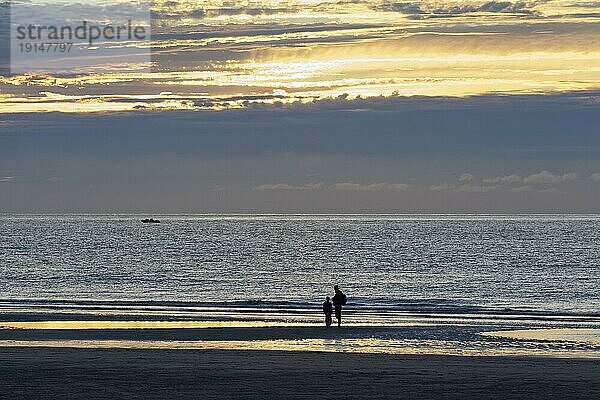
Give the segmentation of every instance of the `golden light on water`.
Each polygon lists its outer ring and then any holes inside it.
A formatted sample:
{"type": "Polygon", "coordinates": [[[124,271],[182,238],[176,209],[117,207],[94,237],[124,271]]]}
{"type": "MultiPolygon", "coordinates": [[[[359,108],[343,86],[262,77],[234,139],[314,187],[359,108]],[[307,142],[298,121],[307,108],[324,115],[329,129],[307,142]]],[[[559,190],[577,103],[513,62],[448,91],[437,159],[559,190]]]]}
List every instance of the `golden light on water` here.
{"type": "MultiPolygon", "coordinates": [[[[149,341],[135,340],[0,340],[0,347],[37,347],[99,349],[150,349],[173,350],[232,350],[255,351],[295,351],[378,354],[419,355],[487,356],[532,356],[573,357],[574,353],[570,349],[534,347],[490,348],[484,350],[465,347],[466,343],[440,340],[410,341],[368,338],[359,339],[288,339],[266,340],[201,340],[195,341],[167,340],[153,340],[149,341]]],[[[585,358],[600,358],[600,351],[596,350],[578,351],[576,357],[585,358]]]]}

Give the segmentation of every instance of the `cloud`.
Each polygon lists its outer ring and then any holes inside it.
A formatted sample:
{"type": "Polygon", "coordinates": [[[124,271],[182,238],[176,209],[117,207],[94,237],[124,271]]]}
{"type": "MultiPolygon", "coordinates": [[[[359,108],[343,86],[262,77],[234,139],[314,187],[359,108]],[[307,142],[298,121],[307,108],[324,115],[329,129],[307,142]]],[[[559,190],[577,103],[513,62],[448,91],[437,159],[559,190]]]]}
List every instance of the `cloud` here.
{"type": "Polygon", "coordinates": [[[309,183],[302,185],[293,185],[284,183],[270,184],[265,184],[254,187],[253,190],[258,191],[291,191],[322,190],[324,189],[336,191],[406,191],[412,189],[411,185],[399,183],[387,183],[385,182],[364,184],[352,182],[340,182],[328,185],[321,183],[309,183]]]}
{"type": "Polygon", "coordinates": [[[565,7],[587,8],[600,8],[600,2],[598,1],[590,1],[588,2],[578,2],[571,4],[566,4],[565,7]]]}
{"type": "Polygon", "coordinates": [[[540,190],[535,190],[537,189],[529,185],[525,185],[520,187],[512,188],[511,190],[512,192],[523,193],[527,192],[548,193],[553,193],[558,192],[558,189],[554,187],[545,188],[540,190]]]}
{"type": "Polygon", "coordinates": [[[473,175],[469,173],[464,173],[466,174],[462,174],[459,179],[459,182],[470,182],[474,179],[474,175],[473,175]]]}
{"type": "Polygon", "coordinates": [[[483,182],[486,183],[499,184],[516,183],[521,182],[522,178],[518,175],[514,175],[499,176],[483,179],[483,182]]]}
{"type": "Polygon", "coordinates": [[[446,191],[455,189],[456,185],[452,184],[444,183],[442,184],[436,185],[432,185],[428,188],[432,191],[446,191]]]}
{"type": "Polygon", "coordinates": [[[374,7],[373,8],[380,11],[397,12],[404,14],[411,15],[425,14],[425,11],[421,8],[421,4],[412,2],[399,2],[393,3],[389,2],[385,2],[374,7]]]}
{"type": "Polygon", "coordinates": [[[590,180],[591,179],[596,182],[600,182],[600,171],[599,173],[595,173],[590,176],[590,180]]]}
{"type": "MultiPolygon", "coordinates": [[[[371,2],[362,0],[353,0],[334,3],[321,2],[314,5],[307,4],[295,5],[291,3],[273,4],[267,4],[251,3],[243,5],[237,5],[233,3],[224,3],[220,6],[207,6],[191,9],[186,2],[170,1],[160,4],[154,4],[152,12],[154,18],[161,19],[200,18],[243,15],[254,16],[284,14],[291,14],[312,11],[324,13],[338,13],[340,6],[346,7],[351,3],[358,4],[371,2]]],[[[536,3],[531,4],[521,1],[483,1],[467,2],[455,5],[447,5],[434,2],[404,1],[397,2],[391,1],[384,1],[379,3],[369,4],[369,8],[379,11],[396,12],[411,16],[455,16],[472,13],[500,13],[536,15],[535,11],[531,9],[536,3]]]]}
{"type": "Polygon", "coordinates": [[[538,14],[533,10],[531,10],[529,5],[525,2],[495,1],[490,1],[482,3],[461,4],[452,6],[450,5],[445,6],[438,4],[424,4],[421,2],[389,2],[389,1],[374,6],[373,8],[380,11],[396,12],[413,16],[429,15],[434,16],[455,16],[472,13],[498,13],[521,14],[533,15],[538,14]]]}
{"type": "Polygon", "coordinates": [[[512,192],[530,192],[534,191],[534,188],[528,185],[524,185],[526,186],[522,186],[511,189],[512,192]]]}
{"type": "Polygon", "coordinates": [[[442,184],[429,186],[429,191],[448,191],[457,192],[478,193],[489,192],[497,188],[496,186],[477,185],[467,184],[462,184],[458,185],[454,184],[444,183],[442,184]]]}
{"type": "Polygon", "coordinates": [[[523,182],[527,184],[550,184],[568,181],[572,181],[577,179],[577,174],[572,172],[560,175],[556,175],[546,170],[530,175],[524,178],[523,182]]]}
{"type": "Polygon", "coordinates": [[[387,183],[383,182],[379,183],[363,184],[351,182],[344,182],[340,183],[336,183],[331,186],[331,189],[335,190],[346,191],[406,191],[411,189],[411,186],[407,184],[397,183],[387,183]]]}
{"type": "Polygon", "coordinates": [[[323,183],[308,183],[304,185],[298,186],[282,183],[276,184],[266,184],[257,186],[252,189],[258,191],[294,191],[315,190],[319,190],[323,188],[323,183]]]}
{"type": "Polygon", "coordinates": [[[160,20],[179,20],[183,18],[195,18],[200,19],[210,17],[231,16],[246,15],[250,16],[271,15],[286,13],[294,13],[299,11],[299,8],[289,7],[282,7],[265,5],[263,6],[259,5],[255,6],[251,5],[233,6],[234,3],[231,3],[232,6],[214,7],[203,7],[190,9],[188,4],[175,1],[170,1],[162,4],[156,3],[151,11],[152,18],[160,20]]]}
{"type": "Polygon", "coordinates": [[[600,138],[596,128],[600,122],[597,107],[600,92],[536,96],[477,96],[465,98],[398,97],[322,102],[214,112],[178,111],[75,114],[25,114],[3,115],[0,130],[0,176],[16,176],[15,182],[0,184],[0,209],[17,212],[84,211],[213,211],[352,212],[356,211],[415,212],[598,212],[596,185],[589,177],[600,168],[590,167],[590,160],[600,159],[600,138]],[[576,185],[572,182],[541,185],[523,183],[523,178],[546,169],[559,176],[574,170],[590,185],[576,185]],[[555,187],[571,196],[513,193],[510,188],[527,185],[536,190],[555,187]],[[508,184],[482,182],[490,178],[518,174],[522,181],[508,184]],[[472,173],[476,178],[468,185],[458,180],[462,173],[472,173]],[[54,176],[65,178],[59,185],[51,185],[42,179],[54,176]],[[413,185],[409,191],[400,191],[393,183],[413,185]],[[450,185],[432,191],[430,185],[446,182],[450,185]],[[343,186],[337,192],[330,187],[336,183],[351,183],[343,186]],[[217,185],[227,189],[219,192],[209,189],[217,185]],[[272,184],[252,191],[261,184],[272,184]],[[97,188],[91,194],[89,184],[97,188]]]}
{"type": "Polygon", "coordinates": [[[13,176],[3,176],[5,177],[0,177],[0,183],[3,182],[11,182],[15,180],[15,177],[13,176]]]}

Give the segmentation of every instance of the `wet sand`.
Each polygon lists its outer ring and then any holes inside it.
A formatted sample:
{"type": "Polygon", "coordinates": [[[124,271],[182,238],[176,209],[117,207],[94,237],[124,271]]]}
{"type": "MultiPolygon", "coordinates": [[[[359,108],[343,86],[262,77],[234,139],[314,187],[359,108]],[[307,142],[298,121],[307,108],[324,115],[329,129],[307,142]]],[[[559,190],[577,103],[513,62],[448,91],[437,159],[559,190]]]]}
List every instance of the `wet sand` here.
{"type": "MultiPolygon", "coordinates": [[[[600,357],[578,358],[572,350],[563,349],[563,358],[527,356],[484,355],[473,348],[466,352],[464,345],[489,341],[507,343],[509,339],[482,336],[483,326],[451,326],[419,323],[413,326],[349,326],[327,329],[321,326],[242,326],[213,326],[216,321],[210,321],[205,329],[202,321],[136,322],[119,321],[114,325],[105,320],[98,327],[92,320],[80,324],[73,315],[61,322],[43,314],[34,319],[50,322],[39,325],[16,325],[11,328],[8,321],[1,322],[7,329],[0,329],[0,398],[21,399],[103,399],[112,398],[135,399],[452,399],[600,399],[600,357]],[[402,354],[341,353],[341,348],[359,351],[357,339],[372,342],[375,338],[405,338],[409,344],[398,349],[402,354]],[[442,354],[435,354],[434,338],[443,343],[442,354]],[[449,349],[453,345],[463,356],[450,355],[449,349]],[[311,351],[322,347],[325,341],[330,352],[311,351]],[[411,350],[410,343],[423,343],[411,350]],[[428,354],[409,354],[416,350],[428,354]],[[211,345],[215,348],[194,347],[211,345]],[[283,347],[293,351],[279,351],[283,347]]],[[[528,352],[551,344],[542,341],[523,344],[522,349],[528,352]]]]}
{"type": "Polygon", "coordinates": [[[3,398],[72,399],[97,399],[116,398],[139,399],[322,399],[529,399],[600,399],[600,360],[523,357],[475,357],[293,352],[214,350],[75,349],[67,348],[7,348],[0,348],[0,379],[3,398]]]}

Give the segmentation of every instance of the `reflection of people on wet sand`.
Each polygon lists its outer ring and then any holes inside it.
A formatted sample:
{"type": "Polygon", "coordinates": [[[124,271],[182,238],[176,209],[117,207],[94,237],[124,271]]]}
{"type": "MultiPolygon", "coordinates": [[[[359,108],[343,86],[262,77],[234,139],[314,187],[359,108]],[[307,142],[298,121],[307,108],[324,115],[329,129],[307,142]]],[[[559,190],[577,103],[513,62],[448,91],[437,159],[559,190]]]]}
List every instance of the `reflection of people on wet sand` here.
{"type": "Polygon", "coordinates": [[[327,327],[330,327],[332,323],[332,316],[333,308],[329,295],[328,297],[327,295],[326,300],[323,304],[323,309],[325,316],[325,322],[327,327]]]}
{"type": "Polygon", "coordinates": [[[339,327],[341,324],[342,312],[342,308],[347,302],[347,298],[345,294],[340,290],[338,285],[335,285],[334,288],[335,294],[332,300],[335,308],[335,314],[339,327]]]}

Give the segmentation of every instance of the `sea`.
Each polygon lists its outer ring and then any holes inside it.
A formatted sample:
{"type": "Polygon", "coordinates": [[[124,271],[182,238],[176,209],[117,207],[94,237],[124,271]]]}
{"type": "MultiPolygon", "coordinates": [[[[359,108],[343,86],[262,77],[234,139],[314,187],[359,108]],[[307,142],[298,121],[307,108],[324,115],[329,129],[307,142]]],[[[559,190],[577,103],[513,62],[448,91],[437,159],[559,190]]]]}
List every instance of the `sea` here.
{"type": "Polygon", "coordinates": [[[176,302],[204,303],[221,306],[244,303],[319,306],[326,296],[333,294],[333,285],[338,284],[356,307],[372,306],[414,310],[474,311],[507,310],[533,310],[551,313],[595,313],[600,311],[600,216],[542,215],[486,216],[448,215],[153,215],[160,224],[141,223],[142,215],[87,215],[0,215],[0,296],[4,299],[34,299],[46,301],[77,300],[176,302]]]}
{"type": "MultiPolygon", "coordinates": [[[[0,214],[0,321],[22,319],[29,312],[55,313],[59,319],[70,313],[85,319],[153,320],[235,321],[259,325],[270,320],[286,326],[322,323],[321,307],[326,296],[333,296],[333,286],[338,284],[349,300],[343,315],[347,324],[377,326],[414,324],[424,327],[443,322],[446,327],[438,331],[422,330],[421,345],[431,347],[432,340],[444,336],[444,344],[469,335],[471,348],[481,345],[483,331],[523,327],[583,329],[600,328],[600,215],[204,215],[80,214],[24,215],[0,214]],[[141,223],[150,216],[161,223],[141,223]],[[460,332],[447,327],[456,325],[466,326],[460,332]]],[[[600,341],[594,338],[593,349],[600,358],[600,341]]],[[[406,344],[406,334],[396,338],[406,344]]],[[[387,332],[381,340],[391,339],[387,332]]],[[[29,315],[24,320],[37,320],[29,315]]]]}
{"type": "Polygon", "coordinates": [[[202,304],[226,307],[233,304],[309,306],[319,307],[325,296],[333,294],[333,285],[338,284],[355,307],[370,307],[422,311],[537,311],[547,313],[600,313],[600,216],[588,215],[188,215],[151,215],[162,222],[155,224],[142,223],[143,215],[86,215],[0,215],[0,297],[5,300],[74,301],[129,301],[202,304]]]}

